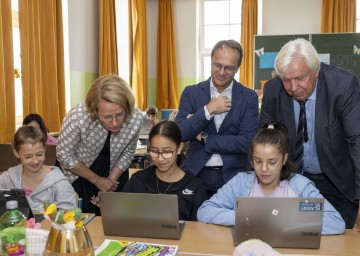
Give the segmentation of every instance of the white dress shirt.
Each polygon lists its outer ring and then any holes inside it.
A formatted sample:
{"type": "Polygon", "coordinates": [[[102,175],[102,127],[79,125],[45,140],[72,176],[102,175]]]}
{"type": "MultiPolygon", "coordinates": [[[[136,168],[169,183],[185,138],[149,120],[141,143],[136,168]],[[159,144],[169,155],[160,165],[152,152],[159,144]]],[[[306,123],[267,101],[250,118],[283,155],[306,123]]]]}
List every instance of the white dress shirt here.
{"type": "MultiPolygon", "coordinates": [[[[226,96],[230,99],[231,99],[232,93],[233,81],[223,92],[219,93],[213,84],[212,79],[210,82],[210,87],[211,99],[213,98],[217,98],[221,96],[226,96]]],[[[217,131],[218,131],[221,125],[227,114],[227,112],[220,114],[211,115],[208,111],[205,105],[204,107],[205,113],[207,120],[210,120],[214,116],[214,120],[217,131]]],[[[212,156],[205,165],[206,166],[222,166],[223,162],[221,156],[218,154],[213,154],[212,156]]]]}

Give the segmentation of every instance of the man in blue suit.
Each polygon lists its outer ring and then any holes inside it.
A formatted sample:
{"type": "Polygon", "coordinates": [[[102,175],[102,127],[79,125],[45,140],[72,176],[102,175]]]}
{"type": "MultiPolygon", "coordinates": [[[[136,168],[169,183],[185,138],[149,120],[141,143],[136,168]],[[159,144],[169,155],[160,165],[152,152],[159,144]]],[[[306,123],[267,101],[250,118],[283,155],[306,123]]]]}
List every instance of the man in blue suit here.
{"type": "Polygon", "coordinates": [[[254,91],[237,82],[234,78],[242,62],[243,52],[241,45],[233,40],[225,40],[217,43],[211,51],[211,77],[207,80],[198,84],[186,87],[181,96],[179,110],[176,119],[182,133],[183,141],[190,141],[182,169],[190,171],[202,180],[210,196],[240,171],[244,171],[248,161],[247,156],[252,138],[257,131],[258,123],[258,96],[254,91]]]}
{"type": "Polygon", "coordinates": [[[260,126],[267,122],[275,120],[282,122],[286,125],[289,131],[289,149],[290,157],[295,160],[298,150],[296,143],[297,138],[300,109],[299,101],[305,103],[307,141],[302,140],[303,150],[300,172],[314,182],[324,197],[335,207],[345,220],[347,228],[353,228],[357,216],[360,224],[360,213],[358,204],[360,195],[360,88],[357,76],[340,68],[321,63],[315,48],[306,40],[300,38],[289,42],[282,47],[275,61],[275,70],[278,76],[265,83],[260,119],[260,126]]]}

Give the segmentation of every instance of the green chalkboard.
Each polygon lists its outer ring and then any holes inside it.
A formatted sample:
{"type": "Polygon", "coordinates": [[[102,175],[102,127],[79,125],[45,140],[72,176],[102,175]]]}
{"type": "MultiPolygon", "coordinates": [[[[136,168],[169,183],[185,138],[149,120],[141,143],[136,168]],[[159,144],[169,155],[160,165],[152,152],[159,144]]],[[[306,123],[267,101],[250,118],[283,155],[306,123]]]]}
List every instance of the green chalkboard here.
{"type": "Polygon", "coordinates": [[[271,79],[274,71],[274,60],[277,54],[283,45],[289,41],[298,38],[304,38],[310,41],[314,46],[319,54],[320,58],[323,62],[343,68],[356,74],[360,78],[360,33],[336,33],[332,34],[311,34],[289,35],[281,35],[255,36],[254,49],[254,82],[253,89],[260,89],[264,81],[271,79]]]}

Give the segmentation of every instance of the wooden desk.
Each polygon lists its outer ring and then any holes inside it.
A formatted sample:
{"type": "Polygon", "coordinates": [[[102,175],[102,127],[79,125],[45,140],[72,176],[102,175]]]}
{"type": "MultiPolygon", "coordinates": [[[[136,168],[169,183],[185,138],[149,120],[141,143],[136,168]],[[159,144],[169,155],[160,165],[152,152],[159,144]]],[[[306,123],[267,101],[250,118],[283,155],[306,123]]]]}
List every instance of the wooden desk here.
{"type": "MultiPolygon", "coordinates": [[[[104,236],[101,217],[96,217],[86,226],[89,232],[94,246],[96,248],[101,245],[105,238],[114,239],[166,244],[179,245],[179,255],[232,255],[234,247],[230,228],[198,222],[187,222],[181,240],[154,239],[146,238],[123,237],[109,236],[104,236]]],[[[320,249],[298,249],[274,248],[281,253],[287,254],[318,255],[337,255],[348,256],[359,255],[360,251],[360,233],[348,229],[344,235],[326,236],[322,236],[320,249]]]]}

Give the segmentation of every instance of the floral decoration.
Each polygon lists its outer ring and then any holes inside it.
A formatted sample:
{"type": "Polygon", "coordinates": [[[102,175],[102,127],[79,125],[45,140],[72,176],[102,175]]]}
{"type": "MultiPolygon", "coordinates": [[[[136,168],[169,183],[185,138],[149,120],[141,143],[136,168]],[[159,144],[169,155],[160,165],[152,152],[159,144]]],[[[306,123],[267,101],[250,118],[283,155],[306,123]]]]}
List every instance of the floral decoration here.
{"type": "Polygon", "coordinates": [[[35,219],[36,218],[31,218],[27,221],[26,226],[26,228],[39,229],[41,228],[41,223],[37,223],[35,219]]]}
{"type": "Polygon", "coordinates": [[[44,213],[44,218],[50,221],[51,221],[51,223],[52,227],[58,230],[74,230],[83,227],[85,218],[87,217],[82,217],[82,212],[80,208],[73,208],[65,210],[59,210],[57,209],[56,204],[50,204],[47,202],[45,202],[44,213]]]}

